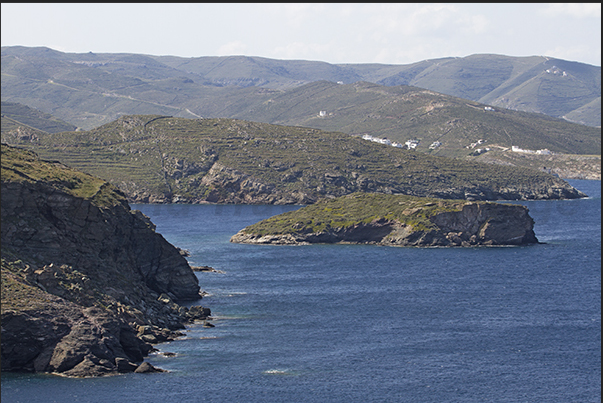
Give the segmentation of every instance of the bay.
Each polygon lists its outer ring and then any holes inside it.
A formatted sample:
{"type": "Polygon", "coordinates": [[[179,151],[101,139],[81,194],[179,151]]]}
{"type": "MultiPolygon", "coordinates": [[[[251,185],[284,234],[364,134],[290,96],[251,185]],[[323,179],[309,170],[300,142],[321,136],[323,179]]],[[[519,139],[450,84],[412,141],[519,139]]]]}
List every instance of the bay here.
{"type": "Polygon", "coordinates": [[[212,309],[214,328],[189,327],[184,338],[156,346],[163,352],[176,353],[172,358],[156,353],[147,361],[171,372],[156,374],[131,374],[95,379],[70,379],[47,375],[2,374],[2,402],[162,402],[166,401],[207,402],[600,402],[601,385],[601,218],[600,181],[571,180],[571,184],[591,197],[578,200],[514,202],[528,206],[535,221],[535,233],[542,244],[521,247],[407,248],[360,245],[317,245],[291,246],[230,244],[229,237],[245,226],[299,206],[190,205],[131,205],[148,215],[168,241],[188,251],[191,265],[210,265],[220,272],[197,272],[202,287],[209,295],[197,303],[212,309]]]}

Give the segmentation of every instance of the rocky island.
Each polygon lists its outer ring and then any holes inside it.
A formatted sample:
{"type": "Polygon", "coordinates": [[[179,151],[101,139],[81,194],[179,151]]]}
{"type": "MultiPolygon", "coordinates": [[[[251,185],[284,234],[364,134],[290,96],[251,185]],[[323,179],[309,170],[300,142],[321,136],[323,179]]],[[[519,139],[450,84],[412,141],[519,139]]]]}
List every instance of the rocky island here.
{"type": "Polygon", "coordinates": [[[186,323],[210,318],[210,310],[201,306],[181,307],[177,302],[201,299],[198,280],[185,258],[155,230],[153,223],[140,212],[131,210],[122,192],[108,182],[67,167],[57,162],[42,160],[34,153],[2,144],[1,199],[2,297],[1,370],[6,371],[44,372],[76,377],[100,376],[129,372],[159,371],[143,360],[153,348],[152,344],[172,339],[178,336],[186,323]]]}
{"type": "Polygon", "coordinates": [[[463,200],[449,200],[398,195],[356,193],[351,195],[324,201],[272,217],[243,229],[231,238],[231,242],[261,244],[364,243],[397,246],[462,246],[485,245],[524,245],[538,242],[533,230],[534,222],[525,206],[483,202],[474,202],[463,200]]]}

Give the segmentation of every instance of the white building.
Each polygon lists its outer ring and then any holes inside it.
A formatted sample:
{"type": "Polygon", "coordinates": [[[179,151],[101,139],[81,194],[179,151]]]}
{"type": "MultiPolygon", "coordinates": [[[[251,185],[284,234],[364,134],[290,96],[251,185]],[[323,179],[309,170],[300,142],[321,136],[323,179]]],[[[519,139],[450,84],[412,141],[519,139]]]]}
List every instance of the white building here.
{"type": "Polygon", "coordinates": [[[405,142],[405,144],[408,148],[409,149],[415,149],[418,145],[420,141],[415,139],[410,139],[405,142]]]}
{"type": "Polygon", "coordinates": [[[520,149],[522,148],[516,146],[512,146],[511,149],[514,152],[522,153],[535,154],[546,155],[550,155],[554,154],[554,153],[547,149],[532,150],[526,149],[520,149]]]}
{"type": "Polygon", "coordinates": [[[473,143],[472,143],[468,146],[465,148],[470,148],[472,149],[476,147],[478,145],[483,144],[487,141],[486,140],[480,139],[479,140],[473,143]]]}

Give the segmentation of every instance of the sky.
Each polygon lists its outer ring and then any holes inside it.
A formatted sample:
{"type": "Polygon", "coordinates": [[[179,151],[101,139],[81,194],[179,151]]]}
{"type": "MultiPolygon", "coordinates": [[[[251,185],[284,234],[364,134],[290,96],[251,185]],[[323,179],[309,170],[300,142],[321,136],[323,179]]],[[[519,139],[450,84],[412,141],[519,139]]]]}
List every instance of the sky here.
{"type": "Polygon", "coordinates": [[[465,56],[484,53],[514,56],[547,56],[601,66],[601,3],[329,3],[1,3],[1,46],[43,46],[68,53],[132,53],[189,57],[243,55],[277,59],[322,61],[335,64],[359,63],[408,64],[428,59],[465,56]]]}

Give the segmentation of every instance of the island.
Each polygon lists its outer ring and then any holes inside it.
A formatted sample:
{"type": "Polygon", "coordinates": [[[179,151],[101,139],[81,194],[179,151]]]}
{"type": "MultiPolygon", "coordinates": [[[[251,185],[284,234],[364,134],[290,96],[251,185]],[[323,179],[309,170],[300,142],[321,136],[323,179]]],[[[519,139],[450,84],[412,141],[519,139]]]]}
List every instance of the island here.
{"type": "Polygon", "coordinates": [[[482,245],[492,246],[505,245],[523,245],[539,243],[533,230],[534,222],[526,206],[490,202],[428,198],[403,195],[356,193],[350,195],[329,199],[266,219],[243,229],[229,239],[234,243],[295,245],[319,243],[347,243],[398,246],[464,247],[482,245]]]}

